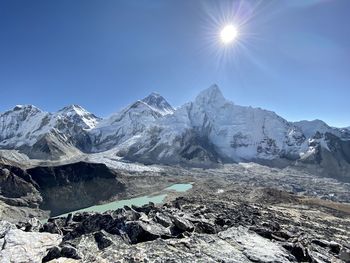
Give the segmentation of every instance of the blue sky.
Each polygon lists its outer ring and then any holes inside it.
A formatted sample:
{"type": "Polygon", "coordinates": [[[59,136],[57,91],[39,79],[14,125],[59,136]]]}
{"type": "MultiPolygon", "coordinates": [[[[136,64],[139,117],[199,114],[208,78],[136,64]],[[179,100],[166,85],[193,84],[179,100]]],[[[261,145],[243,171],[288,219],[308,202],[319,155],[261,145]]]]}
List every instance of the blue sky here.
{"type": "Polygon", "coordinates": [[[99,116],[106,116],[120,109],[124,106],[155,91],[161,93],[173,106],[178,106],[194,98],[198,92],[214,83],[218,84],[226,97],[238,104],[265,108],[274,111],[288,120],[322,119],[334,126],[350,126],[350,15],[350,0],[266,0],[262,1],[148,0],[80,0],[62,0],[58,1],[36,0],[0,0],[0,91],[1,97],[0,112],[11,108],[17,104],[33,104],[46,111],[55,111],[69,104],[79,104],[99,116]],[[224,47],[219,43],[218,34],[226,23],[237,24],[240,31],[238,41],[230,47],[224,47]]]}

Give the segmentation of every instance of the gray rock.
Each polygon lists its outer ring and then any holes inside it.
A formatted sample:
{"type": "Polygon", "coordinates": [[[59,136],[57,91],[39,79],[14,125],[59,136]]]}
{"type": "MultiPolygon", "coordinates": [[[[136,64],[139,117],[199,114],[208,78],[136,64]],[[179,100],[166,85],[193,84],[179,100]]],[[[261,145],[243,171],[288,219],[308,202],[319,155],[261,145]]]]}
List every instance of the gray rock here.
{"type": "Polygon", "coordinates": [[[125,224],[125,230],[132,244],[136,244],[136,243],[154,240],[162,236],[170,236],[170,231],[162,226],[158,224],[152,223],[147,223],[140,221],[130,221],[125,224]]]}
{"type": "Polygon", "coordinates": [[[339,258],[345,262],[348,263],[350,262],[350,249],[343,247],[345,248],[342,248],[339,254],[339,258]]]}
{"type": "Polygon", "coordinates": [[[54,234],[47,233],[27,232],[17,229],[10,229],[5,235],[4,239],[3,248],[0,252],[0,263],[19,262],[30,262],[37,263],[41,262],[43,257],[47,254],[47,249],[58,245],[62,240],[62,236],[54,234]]]}
{"type": "Polygon", "coordinates": [[[103,231],[99,231],[94,234],[94,237],[99,249],[101,250],[106,248],[113,244],[113,242],[107,237],[106,236],[103,231]]]}
{"type": "Polygon", "coordinates": [[[194,225],[188,220],[184,218],[182,218],[178,216],[173,216],[172,219],[173,222],[176,227],[182,231],[193,231],[194,229],[194,225]]]}
{"type": "Polygon", "coordinates": [[[277,244],[270,241],[243,227],[239,227],[237,228],[231,228],[225,231],[219,233],[218,236],[227,242],[234,246],[239,247],[245,256],[250,260],[254,262],[289,262],[294,260],[294,257],[289,254],[284,248],[277,244]]]}
{"type": "Polygon", "coordinates": [[[68,244],[66,244],[62,246],[61,251],[61,256],[63,257],[75,259],[81,259],[81,258],[78,253],[76,248],[68,244]]]}
{"type": "Polygon", "coordinates": [[[61,256],[61,248],[57,246],[55,246],[49,249],[47,254],[42,260],[43,263],[48,262],[54,259],[60,258],[61,256]]]}
{"type": "Polygon", "coordinates": [[[165,227],[168,227],[172,225],[172,221],[169,216],[166,215],[162,213],[158,212],[157,212],[155,216],[155,220],[160,224],[165,227]]]}
{"type": "Polygon", "coordinates": [[[4,237],[10,229],[11,230],[16,229],[16,226],[13,224],[6,221],[0,220],[0,238],[4,238],[4,237]]]}

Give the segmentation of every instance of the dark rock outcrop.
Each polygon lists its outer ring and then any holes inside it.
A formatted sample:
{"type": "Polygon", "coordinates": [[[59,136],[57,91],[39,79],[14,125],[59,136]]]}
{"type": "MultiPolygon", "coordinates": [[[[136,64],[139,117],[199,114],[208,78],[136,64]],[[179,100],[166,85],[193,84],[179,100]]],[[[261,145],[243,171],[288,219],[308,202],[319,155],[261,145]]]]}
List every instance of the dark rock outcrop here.
{"type": "Polygon", "coordinates": [[[44,200],[40,208],[46,210],[51,210],[51,214],[55,215],[82,208],[94,205],[104,200],[108,200],[118,195],[124,193],[125,187],[119,175],[103,164],[81,162],[59,166],[45,167],[37,167],[27,170],[28,173],[35,182],[39,191],[42,195],[44,200]]]}
{"type": "Polygon", "coordinates": [[[15,206],[28,207],[33,208],[37,208],[42,201],[42,198],[39,191],[35,187],[36,185],[29,174],[24,170],[15,166],[0,164],[0,200],[10,205],[15,206]]]}
{"type": "MultiPolygon", "coordinates": [[[[63,244],[78,244],[91,235],[99,251],[110,251],[107,253],[117,253],[116,248],[147,243],[152,251],[152,246],[170,240],[179,240],[188,255],[197,253],[200,258],[204,255],[193,249],[194,244],[201,244],[201,238],[212,241],[219,237],[227,242],[245,247],[243,259],[237,254],[238,259],[231,262],[324,262],[336,262],[341,259],[346,262],[349,253],[345,243],[340,240],[327,239],[327,227],[321,228],[316,225],[294,221],[294,217],[289,217],[279,212],[271,211],[266,206],[241,202],[237,203],[209,199],[205,201],[201,199],[181,197],[160,207],[151,204],[140,207],[133,206],[106,212],[102,214],[96,213],[76,213],[69,222],[64,218],[52,218],[40,231],[46,231],[48,225],[54,224],[64,233],[63,244]],[[261,242],[264,240],[282,251],[268,258],[254,252],[254,242],[261,242]],[[317,238],[322,234],[324,239],[317,238]],[[257,235],[262,240],[258,241],[257,235]]],[[[63,246],[60,253],[54,248],[48,252],[47,259],[58,255],[63,256],[63,246]]],[[[176,241],[169,241],[173,249],[176,241]]],[[[74,258],[74,254],[69,254],[68,257],[74,258]]],[[[334,237],[339,236],[339,233],[334,233],[334,237]]],[[[267,249],[266,254],[273,253],[267,249]]]]}

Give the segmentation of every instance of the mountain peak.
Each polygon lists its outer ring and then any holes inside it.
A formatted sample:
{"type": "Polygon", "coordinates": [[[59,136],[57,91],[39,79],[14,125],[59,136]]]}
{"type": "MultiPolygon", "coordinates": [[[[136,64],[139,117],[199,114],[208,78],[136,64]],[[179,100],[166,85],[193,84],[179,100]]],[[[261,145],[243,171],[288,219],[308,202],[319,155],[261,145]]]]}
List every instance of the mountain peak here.
{"type": "Polygon", "coordinates": [[[174,111],[173,107],[167,102],[165,98],[160,95],[159,93],[153,92],[152,93],[143,99],[141,101],[145,103],[152,108],[157,111],[161,114],[164,115],[168,114],[172,114],[174,111]]]}
{"type": "Polygon", "coordinates": [[[153,97],[157,98],[158,97],[163,97],[157,92],[151,92],[145,99],[149,97],[153,97]]]}
{"type": "Polygon", "coordinates": [[[74,112],[79,114],[79,113],[83,112],[87,113],[87,111],[82,107],[76,104],[72,104],[67,106],[66,106],[58,111],[61,112],[74,112]]]}
{"type": "Polygon", "coordinates": [[[90,129],[95,127],[100,120],[101,119],[97,117],[93,114],[89,112],[82,107],[76,104],[66,106],[57,112],[58,116],[64,116],[65,118],[69,118],[73,120],[77,123],[78,119],[80,120],[84,129],[90,129]]]}
{"type": "Polygon", "coordinates": [[[219,85],[213,84],[208,88],[200,92],[198,96],[196,98],[196,102],[207,104],[210,103],[221,104],[226,102],[226,100],[223,95],[221,91],[218,86],[219,85]]]}
{"type": "Polygon", "coordinates": [[[150,105],[158,100],[158,101],[162,100],[166,101],[160,94],[156,92],[153,92],[151,93],[146,97],[142,99],[142,101],[150,105]]]}
{"type": "Polygon", "coordinates": [[[30,110],[41,111],[41,110],[33,105],[28,104],[26,105],[16,105],[13,109],[13,111],[26,110],[30,110]]]}
{"type": "Polygon", "coordinates": [[[316,119],[311,121],[304,120],[292,123],[295,125],[299,127],[307,137],[311,137],[317,132],[325,133],[326,132],[330,132],[332,129],[328,124],[321,120],[316,119]]]}

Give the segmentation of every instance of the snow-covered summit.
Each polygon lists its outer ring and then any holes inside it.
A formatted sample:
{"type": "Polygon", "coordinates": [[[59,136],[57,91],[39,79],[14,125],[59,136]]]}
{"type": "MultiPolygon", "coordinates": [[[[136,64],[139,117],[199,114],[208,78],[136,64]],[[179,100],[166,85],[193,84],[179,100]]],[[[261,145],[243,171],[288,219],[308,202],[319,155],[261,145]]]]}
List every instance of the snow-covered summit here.
{"type": "Polygon", "coordinates": [[[152,92],[152,93],[143,99],[141,100],[153,109],[158,112],[162,115],[172,114],[174,111],[173,107],[159,94],[155,92],[152,92]]]}
{"type": "Polygon", "coordinates": [[[35,137],[41,133],[40,130],[47,130],[44,124],[43,126],[43,121],[49,119],[49,113],[43,111],[36,107],[32,105],[18,105],[12,109],[0,114],[0,146],[16,147],[26,143],[31,144],[35,138],[35,137]]]}
{"type": "Polygon", "coordinates": [[[116,146],[121,143],[142,132],[150,125],[163,116],[171,115],[174,111],[170,104],[160,95],[156,93],[152,93],[144,99],[136,101],[120,111],[101,121],[98,126],[90,131],[90,137],[94,142],[93,151],[104,151],[116,146]]]}
{"type": "Polygon", "coordinates": [[[325,133],[325,132],[329,132],[333,129],[331,127],[327,125],[324,121],[320,120],[306,121],[308,120],[301,120],[303,121],[295,122],[293,124],[301,128],[306,137],[310,137],[314,136],[316,132],[325,133]]]}
{"type": "Polygon", "coordinates": [[[70,144],[69,148],[74,146],[72,145],[77,142],[77,137],[82,138],[84,132],[96,126],[100,118],[98,118],[81,107],[77,105],[68,106],[54,113],[45,112],[32,105],[18,105],[12,109],[1,114],[0,115],[0,148],[11,149],[18,149],[27,150],[33,153],[32,145],[36,145],[40,149],[48,149],[48,145],[38,145],[37,143],[44,140],[42,138],[52,138],[51,141],[55,141],[54,137],[59,138],[55,143],[55,146],[50,145],[51,149],[54,147],[62,148],[64,146],[58,145],[58,141],[61,144],[70,144]]]}
{"type": "Polygon", "coordinates": [[[213,85],[198,94],[194,100],[174,109],[159,93],[152,93],[148,96],[131,104],[107,118],[101,120],[78,105],[67,106],[55,113],[44,112],[32,105],[18,105],[13,109],[0,114],[0,148],[11,149],[18,149],[32,155],[44,158],[69,152],[72,155],[83,151],[88,153],[105,151],[110,149],[127,159],[148,163],[182,163],[200,165],[222,162],[261,161],[265,163],[288,162],[301,162],[326,166],[332,162],[332,170],[341,174],[350,173],[350,130],[331,127],[321,120],[293,122],[289,122],[273,112],[259,108],[240,106],[226,99],[217,85],[213,85]]]}
{"type": "Polygon", "coordinates": [[[309,138],[313,137],[318,134],[324,135],[327,133],[333,134],[334,135],[345,140],[350,140],[350,130],[345,128],[337,128],[329,126],[328,124],[321,120],[315,120],[311,121],[303,120],[304,121],[294,122],[293,124],[301,129],[306,137],[309,138]]]}
{"type": "Polygon", "coordinates": [[[91,129],[97,126],[97,125],[100,120],[101,119],[97,117],[93,114],[89,112],[82,107],[78,105],[73,104],[65,107],[61,109],[56,113],[54,114],[59,118],[65,118],[68,120],[70,119],[78,124],[82,126],[83,129],[91,129]]]}
{"type": "Polygon", "coordinates": [[[212,160],[216,158],[234,161],[257,159],[271,159],[278,158],[287,152],[294,156],[305,138],[299,128],[291,124],[273,112],[251,107],[238,106],[225,99],[216,84],[198,94],[194,101],[186,104],[179,108],[171,115],[160,118],[150,125],[140,136],[124,143],[123,148],[131,159],[140,159],[146,161],[182,162],[186,159],[194,159],[199,158],[200,162],[204,160],[212,160]],[[145,158],[154,158],[149,161],[145,158]]]}
{"type": "Polygon", "coordinates": [[[19,111],[23,110],[28,111],[41,111],[41,110],[33,105],[29,104],[25,104],[23,105],[16,105],[13,109],[13,111],[19,111]]]}
{"type": "Polygon", "coordinates": [[[195,100],[195,103],[203,105],[208,104],[212,106],[220,106],[226,103],[227,102],[218,86],[215,83],[208,88],[200,92],[197,96],[195,100]]]}

